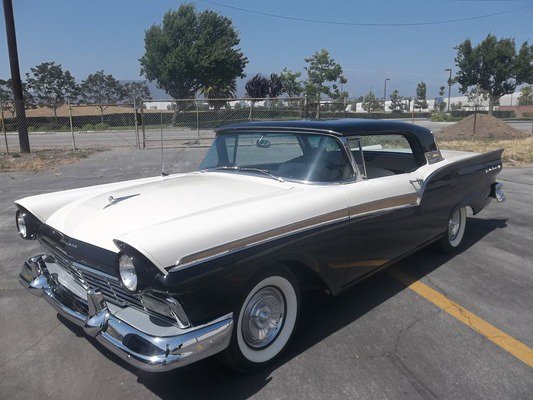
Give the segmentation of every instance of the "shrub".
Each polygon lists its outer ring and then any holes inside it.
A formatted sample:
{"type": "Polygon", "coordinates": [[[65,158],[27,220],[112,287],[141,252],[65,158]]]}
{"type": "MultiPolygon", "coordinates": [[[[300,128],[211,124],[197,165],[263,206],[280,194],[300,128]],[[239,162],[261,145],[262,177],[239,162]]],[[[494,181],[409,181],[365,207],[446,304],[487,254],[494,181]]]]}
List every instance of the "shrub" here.
{"type": "Polygon", "coordinates": [[[106,130],[108,126],[107,124],[103,123],[96,123],[98,124],[94,124],[94,130],[106,130]]]}

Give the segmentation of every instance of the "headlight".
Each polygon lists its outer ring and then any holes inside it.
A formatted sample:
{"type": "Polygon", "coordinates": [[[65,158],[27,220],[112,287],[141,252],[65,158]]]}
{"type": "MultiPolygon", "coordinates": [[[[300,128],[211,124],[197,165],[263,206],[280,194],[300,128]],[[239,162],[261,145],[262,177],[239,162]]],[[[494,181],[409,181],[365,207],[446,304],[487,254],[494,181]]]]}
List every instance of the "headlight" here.
{"type": "Polygon", "coordinates": [[[135,292],[137,288],[137,274],[132,258],[126,254],[122,254],[119,259],[119,272],[122,283],[129,291],[135,292]]]}
{"type": "Polygon", "coordinates": [[[38,219],[25,210],[20,208],[16,213],[16,223],[19,234],[22,238],[27,239],[35,239],[40,228],[41,224],[38,219]]]}
{"type": "Polygon", "coordinates": [[[17,226],[19,233],[21,237],[26,238],[27,236],[27,229],[26,222],[24,217],[24,213],[22,213],[19,211],[18,213],[17,211],[16,223],[17,221],[17,226]]]}

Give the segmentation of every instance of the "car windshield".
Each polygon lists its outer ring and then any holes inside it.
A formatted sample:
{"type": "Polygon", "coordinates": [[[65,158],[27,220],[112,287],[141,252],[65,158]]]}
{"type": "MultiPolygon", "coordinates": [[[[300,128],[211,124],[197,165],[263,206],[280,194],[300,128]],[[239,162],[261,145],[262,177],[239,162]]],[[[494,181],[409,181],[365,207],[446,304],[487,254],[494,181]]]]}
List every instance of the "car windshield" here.
{"type": "Polygon", "coordinates": [[[224,133],[218,134],[199,168],[202,172],[207,170],[262,175],[260,176],[321,183],[329,183],[350,180],[353,176],[353,170],[339,139],[330,135],[281,132],[262,132],[253,132],[224,133]]]}

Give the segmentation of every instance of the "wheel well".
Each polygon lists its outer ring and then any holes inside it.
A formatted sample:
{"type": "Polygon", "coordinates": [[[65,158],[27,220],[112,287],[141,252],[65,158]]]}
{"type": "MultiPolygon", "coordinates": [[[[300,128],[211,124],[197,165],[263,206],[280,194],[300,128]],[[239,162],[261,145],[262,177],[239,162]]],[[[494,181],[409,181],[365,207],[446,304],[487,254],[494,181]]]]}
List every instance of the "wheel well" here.
{"type": "Polygon", "coordinates": [[[301,288],[319,288],[328,289],[327,285],[319,275],[311,268],[307,265],[299,261],[289,260],[282,262],[295,276],[301,288]]]}

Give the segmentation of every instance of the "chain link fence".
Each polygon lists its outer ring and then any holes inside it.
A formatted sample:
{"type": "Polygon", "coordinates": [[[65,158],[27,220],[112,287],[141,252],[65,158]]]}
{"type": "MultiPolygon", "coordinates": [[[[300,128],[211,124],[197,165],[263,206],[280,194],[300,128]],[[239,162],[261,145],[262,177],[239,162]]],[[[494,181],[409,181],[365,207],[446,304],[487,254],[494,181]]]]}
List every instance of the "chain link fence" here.
{"type": "MultiPolygon", "coordinates": [[[[140,147],[139,135],[140,121],[140,111],[131,104],[71,105],[66,104],[55,109],[44,107],[34,107],[25,109],[26,116],[25,125],[29,138],[31,149],[71,148],[75,150],[91,147],[140,147]]],[[[15,110],[2,104],[0,108],[0,127],[2,131],[4,145],[7,153],[20,151],[19,137],[18,132],[19,122],[15,110]]]]}
{"type": "Polygon", "coordinates": [[[162,101],[143,101],[140,111],[142,124],[141,133],[141,148],[178,147],[184,147],[193,145],[202,146],[208,146],[214,137],[214,128],[246,121],[300,119],[306,117],[305,102],[303,98],[293,98],[255,99],[247,98],[231,99],[186,99],[162,101]]]}
{"type": "MultiPolygon", "coordinates": [[[[25,107],[26,117],[25,122],[32,150],[44,149],[67,148],[75,149],[125,147],[144,149],[148,148],[208,146],[214,137],[214,128],[246,121],[277,120],[357,118],[377,118],[410,117],[408,113],[396,116],[392,114],[355,112],[349,102],[322,101],[318,102],[309,101],[302,97],[287,97],[285,98],[257,98],[193,99],[163,100],[141,100],[136,104],[117,104],[63,105],[55,109],[44,107],[25,107]]],[[[6,151],[20,152],[18,130],[18,124],[15,108],[5,103],[0,103],[1,118],[0,123],[6,151]]]]}

